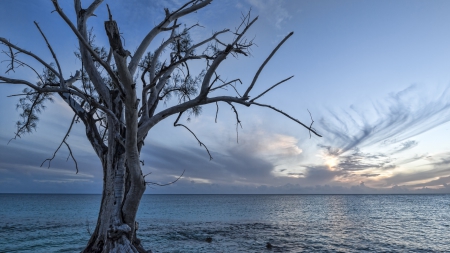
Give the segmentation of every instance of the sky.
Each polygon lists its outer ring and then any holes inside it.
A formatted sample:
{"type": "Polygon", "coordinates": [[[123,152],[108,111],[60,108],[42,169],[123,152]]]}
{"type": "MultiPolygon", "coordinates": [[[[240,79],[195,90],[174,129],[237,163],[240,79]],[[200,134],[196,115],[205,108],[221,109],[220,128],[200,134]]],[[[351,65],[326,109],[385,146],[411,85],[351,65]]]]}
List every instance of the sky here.
{"type": "MultiPolygon", "coordinates": [[[[218,116],[215,124],[216,105],[205,106],[201,115],[185,123],[211,151],[212,160],[191,134],[183,128],[173,128],[174,117],[170,117],[151,129],[141,155],[144,164],[142,168],[147,180],[162,184],[173,181],[185,171],[183,176],[177,183],[163,187],[147,187],[147,194],[213,193],[242,194],[326,194],[417,193],[450,193],[450,44],[450,2],[435,0],[362,1],[350,0],[334,1],[218,0],[180,21],[189,26],[198,22],[202,26],[194,28],[190,36],[197,41],[225,28],[235,29],[239,24],[241,16],[250,10],[252,17],[260,17],[246,36],[255,43],[250,56],[228,57],[218,70],[226,80],[240,78],[244,83],[238,88],[243,92],[259,67],[277,44],[292,30],[295,34],[281,47],[262,72],[251,95],[255,96],[279,81],[293,75],[292,79],[277,87],[261,98],[259,102],[273,105],[308,125],[314,120],[313,126],[323,137],[311,136],[307,130],[280,114],[265,108],[237,106],[242,124],[237,137],[235,115],[228,105],[220,104],[218,116]]],[[[61,148],[50,165],[42,162],[51,157],[64,137],[73,114],[63,101],[55,99],[41,115],[36,131],[11,141],[20,112],[16,108],[19,97],[6,97],[20,92],[24,86],[0,84],[0,193],[101,193],[102,177],[100,162],[85,137],[82,124],[76,124],[68,139],[79,167],[78,174],[65,146],[61,148]]],[[[0,11],[0,36],[50,61],[52,57],[33,23],[38,22],[55,50],[66,76],[74,73],[81,65],[73,53],[77,47],[75,36],[53,9],[50,1],[24,1],[2,0],[0,11]]],[[[107,1],[122,33],[125,46],[131,53],[150,29],[164,17],[164,8],[175,9],[183,4],[181,0],[159,1],[132,0],[128,1],[107,1]]],[[[89,22],[96,34],[96,44],[108,45],[102,24],[107,18],[106,4],[102,4],[89,22]]],[[[23,68],[6,76],[35,81],[37,76],[23,68]]],[[[60,1],[68,17],[75,21],[72,1],[60,1]]],[[[7,70],[7,62],[0,62],[1,75],[7,70]]],[[[38,69],[43,68],[28,58],[20,56],[38,69]]],[[[160,36],[150,48],[154,50],[164,37],[160,36]]],[[[203,67],[199,64],[192,69],[199,71],[203,67]]],[[[223,35],[224,42],[232,37],[223,35]]],[[[6,59],[3,53],[0,60],[6,59]]]]}

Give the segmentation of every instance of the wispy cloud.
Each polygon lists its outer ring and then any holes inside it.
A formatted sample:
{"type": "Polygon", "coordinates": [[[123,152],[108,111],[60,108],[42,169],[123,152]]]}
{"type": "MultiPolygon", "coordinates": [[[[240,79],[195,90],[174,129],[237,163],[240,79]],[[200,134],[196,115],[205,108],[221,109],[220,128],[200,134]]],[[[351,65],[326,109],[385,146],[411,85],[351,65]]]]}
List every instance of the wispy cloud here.
{"type": "MultiPolygon", "coordinates": [[[[327,140],[334,146],[339,147],[341,153],[351,150],[357,147],[361,148],[367,146],[375,144],[392,144],[404,141],[447,122],[450,121],[450,103],[448,99],[450,94],[448,86],[443,92],[433,91],[440,96],[429,96],[416,86],[413,85],[399,92],[390,94],[388,98],[383,101],[373,103],[373,107],[369,110],[352,105],[349,111],[345,111],[340,113],[331,112],[329,116],[320,120],[321,126],[328,135],[333,137],[327,140]]],[[[402,143],[403,147],[396,152],[401,152],[418,144],[414,142],[411,141],[402,143]]]]}
{"type": "Polygon", "coordinates": [[[247,0],[248,3],[260,13],[260,15],[266,18],[278,28],[281,28],[284,23],[292,18],[292,16],[286,8],[285,9],[284,1],[274,0],[265,1],[253,0],[247,0]]]}
{"type": "Polygon", "coordinates": [[[445,188],[449,188],[450,180],[450,176],[446,176],[448,177],[440,177],[437,179],[418,184],[411,185],[411,187],[427,187],[440,186],[444,186],[445,188]]]}
{"type": "Polygon", "coordinates": [[[341,156],[339,160],[338,167],[343,170],[350,171],[356,171],[370,169],[375,169],[392,168],[393,163],[391,165],[392,159],[384,154],[376,154],[364,153],[358,150],[357,150],[351,154],[341,156]]]}
{"type": "Polygon", "coordinates": [[[336,180],[343,180],[368,179],[372,186],[384,187],[403,184],[412,185],[419,180],[432,180],[438,177],[448,176],[450,172],[446,167],[450,162],[447,155],[433,156],[426,154],[416,154],[409,157],[403,155],[401,160],[397,155],[418,146],[420,142],[409,139],[445,123],[450,120],[450,105],[448,101],[449,87],[442,92],[427,93],[419,87],[413,85],[397,93],[391,93],[387,99],[371,104],[372,108],[369,109],[352,105],[348,111],[343,111],[339,113],[331,112],[329,117],[321,120],[322,131],[330,136],[317,146],[321,151],[320,155],[330,171],[336,172],[336,180]],[[419,161],[431,161],[427,168],[416,169],[405,172],[403,167],[419,161]],[[375,147],[379,151],[369,152],[362,151],[375,147]],[[440,94],[437,98],[433,94],[440,94]]]}
{"type": "Polygon", "coordinates": [[[418,145],[418,142],[414,140],[409,140],[404,142],[403,142],[398,146],[397,146],[395,150],[391,152],[391,154],[395,154],[400,153],[415,147],[418,145]]]}

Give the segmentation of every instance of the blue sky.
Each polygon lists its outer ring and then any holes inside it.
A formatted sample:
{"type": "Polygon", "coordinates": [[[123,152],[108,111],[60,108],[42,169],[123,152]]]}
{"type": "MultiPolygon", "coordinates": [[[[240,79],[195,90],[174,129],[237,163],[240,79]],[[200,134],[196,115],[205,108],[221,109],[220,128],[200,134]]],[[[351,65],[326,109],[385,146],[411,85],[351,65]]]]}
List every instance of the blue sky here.
{"type": "MultiPolygon", "coordinates": [[[[203,26],[192,31],[192,39],[204,39],[213,32],[239,25],[241,15],[251,9],[251,14],[260,18],[246,36],[257,44],[251,51],[251,57],[229,58],[219,69],[221,75],[229,80],[239,78],[243,81],[242,90],[270,52],[284,36],[294,30],[294,34],[280,49],[263,71],[252,95],[258,94],[282,79],[294,75],[292,79],[264,96],[261,101],[275,106],[306,123],[310,123],[309,110],[314,118],[314,126],[324,137],[310,137],[308,131],[278,113],[261,108],[248,108],[237,106],[243,126],[239,131],[239,143],[236,142],[235,116],[229,107],[221,104],[217,124],[214,120],[216,106],[204,107],[202,115],[186,123],[208,147],[213,156],[212,162],[186,129],[172,127],[175,118],[169,118],[151,130],[142,153],[143,169],[150,181],[161,183],[170,182],[186,170],[182,179],[173,185],[146,189],[148,193],[450,193],[450,138],[448,134],[450,127],[450,31],[450,1],[266,1],[248,0],[244,1],[217,1],[181,21],[189,25],[198,22],[203,26]]],[[[81,124],[76,124],[69,140],[80,167],[78,175],[63,146],[49,168],[41,162],[52,156],[70,123],[72,112],[57,98],[41,115],[37,131],[7,144],[13,136],[19,112],[15,108],[18,98],[5,96],[21,92],[24,87],[0,84],[0,192],[101,193],[101,165],[85,138],[81,124]]],[[[77,46],[75,37],[53,9],[50,1],[21,1],[3,0],[0,9],[0,35],[50,61],[51,55],[33,23],[38,22],[56,51],[64,71],[68,76],[81,66],[73,53],[77,46]]],[[[163,7],[176,8],[182,1],[150,1],[134,0],[125,2],[107,1],[122,32],[126,48],[133,53],[142,38],[164,16],[163,7]]],[[[97,44],[107,45],[102,23],[108,18],[104,3],[89,24],[95,28],[97,44]]],[[[29,71],[21,69],[8,76],[34,81],[36,77],[29,71]]],[[[63,8],[73,21],[74,13],[71,1],[60,1],[63,8]]],[[[3,76],[7,63],[3,62],[0,67],[3,76]]],[[[192,67],[198,71],[202,65],[192,67]]]]}

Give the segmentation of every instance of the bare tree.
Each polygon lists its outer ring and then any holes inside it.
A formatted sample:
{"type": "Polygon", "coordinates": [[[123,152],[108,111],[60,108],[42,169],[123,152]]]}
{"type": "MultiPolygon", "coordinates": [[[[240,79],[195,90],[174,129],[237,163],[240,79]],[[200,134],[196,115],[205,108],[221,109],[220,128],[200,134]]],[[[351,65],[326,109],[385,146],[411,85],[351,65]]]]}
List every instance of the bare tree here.
{"type": "Polygon", "coordinates": [[[4,38],[0,37],[0,41],[8,58],[6,73],[12,73],[17,67],[27,67],[38,76],[39,81],[35,83],[25,80],[0,76],[1,83],[26,85],[18,106],[22,111],[21,115],[22,121],[17,122],[15,138],[32,131],[36,126],[38,118],[37,114],[43,109],[45,101],[51,100],[56,95],[66,102],[74,112],[74,117],[67,133],[58,149],[64,144],[68,147],[72,158],[76,161],[66,140],[75,120],[84,123],[86,136],[101,162],[103,171],[103,195],[97,223],[84,252],[146,252],[136,234],[137,228],[136,215],[141,198],[149,182],[145,181],[141,168],[140,155],[147,134],[152,127],[171,115],[177,115],[174,126],[182,126],[191,132],[200,144],[210,153],[206,147],[189,128],[179,122],[182,114],[197,115],[201,112],[201,105],[216,104],[218,111],[218,102],[223,102],[232,108],[236,116],[237,124],[241,124],[238,113],[234,105],[239,104],[247,106],[253,105],[270,108],[303,126],[315,135],[320,136],[311,126],[303,123],[271,105],[260,103],[256,101],[272,89],[291,78],[287,78],[275,84],[262,93],[251,98],[250,93],[255,85],[261,72],[267,63],[282,45],[293,33],[289,33],[276,47],[261,65],[242,95],[235,86],[240,80],[224,81],[216,71],[220,64],[230,55],[248,55],[248,49],[254,44],[243,36],[258,18],[251,19],[250,14],[243,15],[240,25],[233,31],[227,29],[213,33],[208,39],[194,43],[190,38],[189,31],[199,25],[181,27],[180,19],[208,5],[213,0],[191,0],[175,11],[165,10],[165,17],[160,23],[149,31],[133,54],[124,48],[118,26],[108,8],[109,20],[105,21],[105,30],[109,40],[109,45],[102,47],[96,47],[93,34],[86,24],[87,20],[93,15],[103,0],[94,0],[87,8],[83,8],[80,0],[75,0],[76,23],[72,22],[60,7],[57,0],[52,0],[55,10],[78,38],[79,50],[76,54],[82,64],[72,77],[64,77],[59,61],[41,28],[35,23],[50,51],[54,62],[50,63],[4,38]],[[196,61],[206,63],[205,69],[197,75],[190,73],[189,64],[196,61]],[[38,61],[44,68],[43,74],[18,57],[25,56],[38,61]],[[157,34],[166,34],[166,38],[152,53],[148,49],[157,34]],[[226,88],[234,93],[227,96],[214,96],[214,91],[226,88]],[[231,33],[232,40],[227,43],[218,38],[226,33],[231,33]],[[158,107],[171,99],[172,107],[158,107]]]}

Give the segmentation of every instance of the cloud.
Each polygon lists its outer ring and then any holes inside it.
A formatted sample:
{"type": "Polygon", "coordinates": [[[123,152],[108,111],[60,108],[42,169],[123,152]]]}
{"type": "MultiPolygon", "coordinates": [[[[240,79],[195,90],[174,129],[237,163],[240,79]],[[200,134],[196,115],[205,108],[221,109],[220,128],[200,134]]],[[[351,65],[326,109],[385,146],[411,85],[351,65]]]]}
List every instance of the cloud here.
{"type": "Polygon", "coordinates": [[[41,163],[47,158],[52,156],[54,149],[35,143],[32,146],[27,139],[22,139],[12,142],[8,145],[4,145],[7,141],[0,137],[0,176],[2,179],[0,185],[0,192],[25,193],[101,193],[102,181],[102,171],[99,159],[94,154],[88,155],[83,151],[77,148],[73,149],[74,154],[77,159],[79,170],[76,174],[75,165],[71,160],[67,161],[66,160],[68,154],[67,150],[61,149],[57,154],[50,167],[46,164],[40,167],[41,163]]]}
{"type": "Polygon", "coordinates": [[[354,171],[370,169],[378,168],[379,169],[384,168],[391,165],[392,159],[383,154],[377,154],[363,153],[357,149],[354,153],[348,155],[344,155],[339,157],[339,162],[337,166],[342,169],[348,171],[354,171]]]}
{"type": "Polygon", "coordinates": [[[450,92],[448,86],[437,99],[433,93],[428,93],[413,85],[401,91],[390,94],[388,98],[378,103],[374,103],[371,109],[363,109],[363,107],[351,106],[350,110],[339,113],[331,113],[329,118],[321,120],[323,132],[330,136],[317,146],[321,149],[320,157],[331,170],[341,172],[337,179],[353,181],[358,178],[370,178],[371,186],[384,187],[403,184],[411,185],[420,180],[428,180],[446,176],[450,173],[446,166],[450,163],[449,156],[442,155],[438,156],[431,156],[427,154],[415,155],[411,157],[399,156],[403,159],[399,159],[396,155],[416,147],[419,143],[411,138],[445,123],[450,120],[450,103],[447,98],[450,92]],[[406,163],[411,168],[411,164],[426,159],[432,162],[426,166],[433,168],[419,169],[415,168],[407,172],[404,171],[406,163]],[[371,150],[372,147],[381,150],[376,152],[363,152],[362,150],[371,150]]]}
{"type": "MultiPolygon", "coordinates": [[[[339,147],[342,153],[357,147],[364,147],[379,143],[386,145],[397,143],[418,135],[424,132],[450,121],[450,117],[449,86],[442,92],[435,92],[427,97],[427,93],[413,85],[399,92],[390,94],[388,98],[383,101],[374,104],[370,111],[361,107],[351,106],[349,111],[339,113],[331,112],[327,119],[324,118],[320,119],[322,131],[333,137],[327,140],[334,146],[339,147]],[[437,93],[442,95],[437,97],[433,96],[437,93]]],[[[414,141],[408,141],[401,144],[404,146],[396,152],[400,152],[418,145],[414,141]]]]}
{"type": "Polygon", "coordinates": [[[185,177],[209,180],[219,183],[229,184],[237,181],[260,182],[266,182],[272,177],[271,173],[274,167],[271,163],[253,155],[245,149],[230,149],[224,154],[212,151],[211,152],[214,160],[210,161],[205,151],[196,147],[185,147],[171,148],[159,145],[151,145],[144,150],[142,157],[145,159],[145,163],[150,165],[150,168],[144,168],[144,170],[149,170],[153,171],[152,177],[157,180],[168,180],[165,175],[179,175],[185,169],[185,177]]]}
{"type": "Polygon", "coordinates": [[[292,157],[296,157],[303,152],[301,148],[297,145],[298,141],[295,137],[279,134],[275,134],[269,133],[262,131],[258,131],[243,137],[242,136],[239,145],[236,145],[235,148],[245,150],[250,153],[261,156],[268,157],[274,160],[278,160],[287,159],[292,157]]]}
{"type": "Polygon", "coordinates": [[[292,16],[289,12],[284,6],[284,1],[274,0],[263,1],[255,0],[246,0],[252,7],[256,8],[260,15],[268,19],[272,23],[279,29],[281,28],[284,23],[292,18],[292,16]]]}
{"type": "MultiPolygon", "coordinates": [[[[337,170],[345,171],[346,174],[351,174],[354,172],[370,170],[376,169],[383,170],[395,168],[394,160],[389,156],[385,154],[381,153],[377,153],[373,154],[372,153],[362,152],[359,148],[349,151],[344,154],[341,149],[330,147],[332,146],[319,145],[320,148],[322,148],[322,157],[330,169],[337,170]]],[[[357,175],[362,175],[358,173],[357,175]]]]}
{"type": "Polygon", "coordinates": [[[324,184],[309,186],[302,185],[301,183],[289,183],[277,186],[269,185],[233,185],[211,184],[193,184],[186,181],[180,181],[182,182],[167,187],[150,189],[152,190],[148,191],[155,194],[160,193],[172,193],[177,194],[181,193],[186,194],[219,194],[223,193],[242,194],[446,194],[450,193],[450,187],[410,189],[404,186],[395,185],[387,188],[374,188],[366,186],[364,182],[353,185],[341,186],[343,185],[334,185],[324,184]]]}
{"type": "Polygon", "coordinates": [[[418,142],[413,140],[409,140],[404,142],[403,142],[395,149],[397,150],[392,151],[391,154],[395,154],[400,153],[409,149],[416,147],[418,144],[418,142]]]}
{"type": "Polygon", "coordinates": [[[290,168],[302,159],[302,149],[297,145],[298,140],[291,136],[276,134],[272,134],[261,131],[255,131],[239,138],[239,143],[233,142],[226,142],[218,146],[208,147],[214,159],[210,160],[205,150],[196,146],[168,146],[160,144],[154,144],[146,146],[141,157],[149,167],[144,167],[144,173],[153,171],[152,180],[164,180],[166,181],[172,179],[161,175],[169,174],[171,178],[176,175],[180,175],[183,170],[186,170],[185,177],[202,178],[211,182],[228,184],[233,183],[240,184],[245,183],[249,184],[266,183],[272,184],[276,182],[275,178],[280,177],[288,177],[287,173],[298,173],[290,168]]]}
{"type": "Polygon", "coordinates": [[[417,155],[417,154],[413,156],[408,158],[397,161],[396,164],[400,165],[404,165],[415,162],[421,160],[426,159],[430,159],[428,158],[432,157],[427,154],[417,155]]]}
{"type": "Polygon", "coordinates": [[[446,176],[448,177],[440,177],[437,179],[436,179],[423,183],[411,185],[411,187],[416,187],[414,188],[421,187],[428,187],[439,186],[443,186],[446,188],[450,187],[449,185],[450,183],[450,176],[446,176]]]}
{"type": "Polygon", "coordinates": [[[337,170],[338,171],[330,170],[327,166],[323,166],[319,165],[317,166],[310,166],[306,168],[305,177],[305,181],[307,181],[311,184],[323,184],[331,182],[334,179],[338,176],[342,175],[345,173],[344,172],[337,170]]]}
{"type": "Polygon", "coordinates": [[[289,172],[291,173],[287,173],[288,176],[297,177],[301,177],[305,175],[304,173],[295,173],[289,172]]]}
{"type": "Polygon", "coordinates": [[[380,175],[381,174],[367,173],[362,173],[364,174],[359,174],[360,176],[367,177],[376,177],[380,175]]]}
{"type": "Polygon", "coordinates": [[[429,181],[441,177],[448,177],[450,174],[450,153],[447,157],[443,157],[434,162],[427,165],[427,167],[431,166],[431,168],[427,168],[423,169],[423,168],[411,170],[406,172],[396,173],[389,177],[383,179],[379,181],[379,186],[385,186],[398,185],[402,184],[411,187],[418,187],[416,186],[424,183],[422,182],[428,180],[429,181]]]}

